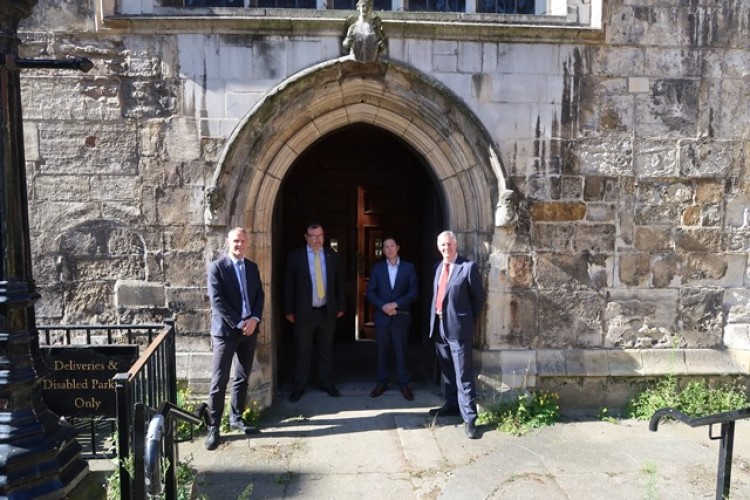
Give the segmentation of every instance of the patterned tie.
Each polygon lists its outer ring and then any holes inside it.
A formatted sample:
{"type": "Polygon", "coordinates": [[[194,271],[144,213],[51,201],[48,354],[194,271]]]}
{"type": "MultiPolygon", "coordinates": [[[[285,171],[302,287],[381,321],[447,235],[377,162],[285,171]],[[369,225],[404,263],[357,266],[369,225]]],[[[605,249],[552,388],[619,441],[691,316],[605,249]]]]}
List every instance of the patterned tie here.
{"type": "Polygon", "coordinates": [[[244,318],[250,314],[249,307],[249,303],[246,291],[246,276],[244,270],[244,266],[242,261],[237,261],[236,265],[238,273],[238,279],[240,287],[243,305],[242,313],[244,318]]]}
{"type": "Polygon", "coordinates": [[[443,303],[445,296],[448,278],[450,271],[449,266],[451,264],[446,262],[440,277],[438,285],[436,301],[435,306],[437,314],[441,314],[442,312],[443,303]]]}
{"type": "Polygon", "coordinates": [[[319,251],[314,250],[314,269],[315,273],[316,289],[317,297],[322,300],[325,296],[325,288],[323,280],[322,270],[320,258],[319,251]]]}

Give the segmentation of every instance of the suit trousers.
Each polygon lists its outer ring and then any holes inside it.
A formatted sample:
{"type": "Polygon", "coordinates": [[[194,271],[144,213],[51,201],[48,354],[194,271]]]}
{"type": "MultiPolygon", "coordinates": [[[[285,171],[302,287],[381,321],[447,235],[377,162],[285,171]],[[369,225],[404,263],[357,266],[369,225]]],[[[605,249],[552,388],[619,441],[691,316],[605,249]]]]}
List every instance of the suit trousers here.
{"type": "Polygon", "coordinates": [[[240,422],[245,408],[249,382],[257,341],[258,334],[256,333],[251,336],[246,336],[239,334],[228,337],[211,336],[213,353],[212,376],[209,394],[209,409],[214,425],[219,427],[224,408],[226,388],[228,382],[233,358],[235,362],[231,396],[230,422],[240,422]]]}
{"type": "Polygon", "coordinates": [[[476,398],[476,392],[474,376],[472,346],[471,341],[449,339],[443,333],[439,323],[441,318],[436,317],[432,335],[435,340],[435,346],[441,372],[441,382],[447,406],[458,408],[464,421],[473,423],[477,419],[476,398]]]}
{"type": "Polygon", "coordinates": [[[399,385],[405,386],[410,383],[410,376],[406,366],[406,354],[409,330],[409,326],[397,325],[392,324],[388,326],[376,326],[377,348],[378,352],[377,367],[377,381],[382,384],[387,385],[389,378],[389,353],[392,346],[396,363],[396,373],[399,385]]]}
{"type": "Polygon", "coordinates": [[[323,387],[331,384],[333,349],[333,342],[336,324],[335,318],[329,317],[325,307],[321,308],[313,308],[311,315],[303,320],[294,322],[294,333],[296,352],[296,368],[294,380],[295,389],[304,390],[308,380],[312,357],[313,341],[317,335],[317,349],[319,382],[323,387]]]}

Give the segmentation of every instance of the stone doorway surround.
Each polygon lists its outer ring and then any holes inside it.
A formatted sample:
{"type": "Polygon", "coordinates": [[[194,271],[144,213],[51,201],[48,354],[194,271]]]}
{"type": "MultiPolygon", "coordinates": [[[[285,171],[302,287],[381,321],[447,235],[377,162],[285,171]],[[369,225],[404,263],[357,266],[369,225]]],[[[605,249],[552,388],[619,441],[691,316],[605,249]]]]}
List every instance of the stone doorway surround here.
{"type": "Polygon", "coordinates": [[[251,234],[248,256],[259,264],[267,298],[259,343],[254,385],[264,395],[260,398],[269,403],[273,397],[275,382],[275,356],[274,333],[280,330],[274,303],[274,282],[272,225],[275,205],[284,179],[300,155],[326,134],[351,124],[366,123],[386,130],[400,138],[420,155],[434,179],[446,211],[444,218],[458,237],[460,251],[483,263],[487,262],[494,233],[494,211],[498,201],[498,193],[506,190],[506,179],[490,136],[470,109],[450,89],[411,66],[391,60],[363,64],[345,57],[319,64],[289,78],[267,94],[248,114],[229,139],[207,193],[205,219],[206,226],[222,234],[228,226],[244,226],[251,234]]]}

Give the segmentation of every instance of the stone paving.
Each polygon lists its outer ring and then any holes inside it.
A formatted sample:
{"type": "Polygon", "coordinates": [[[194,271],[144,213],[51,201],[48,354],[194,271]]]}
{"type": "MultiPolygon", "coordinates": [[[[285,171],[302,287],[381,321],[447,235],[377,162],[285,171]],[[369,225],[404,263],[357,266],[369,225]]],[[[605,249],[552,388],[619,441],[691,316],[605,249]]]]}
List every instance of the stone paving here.
{"type": "MultiPolygon", "coordinates": [[[[425,413],[441,401],[434,385],[415,385],[415,401],[407,402],[393,388],[377,399],[369,398],[370,385],[353,383],[339,385],[343,397],[334,399],[317,390],[309,390],[298,403],[291,404],[283,394],[264,416],[262,434],[248,437],[234,433],[225,434],[218,450],[207,453],[201,439],[180,445],[180,459],[189,460],[199,473],[196,493],[212,500],[250,498],[402,498],[425,499],[447,498],[582,499],[699,499],[715,497],[719,442],[710,440],[707,427],[694,428],[678,423],[662,424],[657,432],[649,432],[647,422],[628,420],[613,423],[590,420],[571,420],[515,437],[487,428],[481,428],[481,438],[473,441],[465,438],[459,417],[431,420],[425,413]]],[[[750,498],[750,424],[739,420],[736,433],[731,498],[750,498]]]]}

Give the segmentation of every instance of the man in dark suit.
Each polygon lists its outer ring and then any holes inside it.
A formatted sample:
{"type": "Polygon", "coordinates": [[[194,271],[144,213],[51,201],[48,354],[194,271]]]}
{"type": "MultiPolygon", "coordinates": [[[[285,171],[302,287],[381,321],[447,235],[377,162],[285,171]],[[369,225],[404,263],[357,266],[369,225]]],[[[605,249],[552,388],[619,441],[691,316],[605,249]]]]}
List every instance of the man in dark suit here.
{"type": "Polygon", "coordinates": [[[412,263],[400,259],[399,252],[400,248],[393,237],[388,237],[383,240],[383,252],[386,259],[375,264],[371,272],[366,293],[367,298],[375,309],[374,322],[376,333],[378,350],[377,367],[377,384],[370,394],[371,397],[379,397],[388,387],[389,374],[388,363],[389,350],[392,344],[396,362],[396,372],[401,392],[405,399],[411,401],[415,398],[409,386],[410,377],[406,364],[406,351],[410,326],[412,322],[409,305],[417,298],[418,288],[415,268],[412,263]]]}
{"type": "Polygon", "coordinates": [[[437,237],[437,248],[444,258],[435,271],[430,323],[430,336],[434,339],[440,367],[445,403],[442,407],[430,410],[429,414],[434,417],[448,415],[461,415],[464,421],[465,435],[471,439],[479,438],[475,423],[477,417],[476,398],[472,352],[472,340],[477,320],[485,300],[484,288],[476,263],[457,255],[457,242],[455,234],[450,231],[444,231],[437,237]]]}
{"type": "Polygon", "coordinates": [[[294,335],[296,351],[296,365],[293,389],[290,396],[290,402],[296,402],[304,394],[310,370],[313,340],[317,333],[317,345],[320,389],[334,397],[340,396],[338,389],[334,386],[331,379],[333,342],[337,318],[343,316],[345,309],[344,283],[342,270],[337,253],[324,247],[324,230],[320,224],[312,223],[307,226],[305,236],[307,245],[290,252],[287,262],[284,293],[284,309],[287,320],[294,324],[294,335]]]}
{"type": "Polygon", "coordinates": [[[233,359],[236,361],[231,396],[230,426],[246,434],[257,433],[258,429],[244,424],[242,417],[245,407],[250,376],[258,337],[257,330],[262,317],[264,302],[264,294],[257,264],[244,257],[248,242],[246,232],[242,227],[236,227],[229,231],[226,242],[228,254],[212,262],[208,272],[208,292],[211,304],[211,336],[213,355],[211,384],[208,405],[212,420],[204,446],[211,451],[219,445],[219,429],[224,408],[225,394],[233,359]]]}

